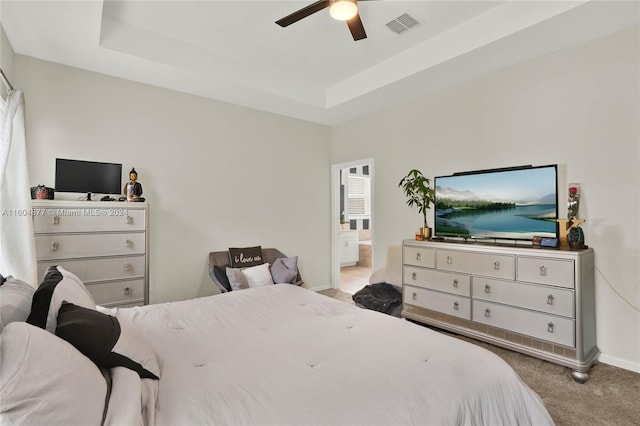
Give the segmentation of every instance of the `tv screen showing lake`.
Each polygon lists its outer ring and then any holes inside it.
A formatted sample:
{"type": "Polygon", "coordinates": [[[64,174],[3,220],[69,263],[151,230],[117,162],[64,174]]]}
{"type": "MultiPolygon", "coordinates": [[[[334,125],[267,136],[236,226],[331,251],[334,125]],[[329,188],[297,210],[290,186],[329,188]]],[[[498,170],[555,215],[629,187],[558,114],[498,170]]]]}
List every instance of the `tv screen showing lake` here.
{"type": "Polygon", "coordinates": [[[497,172],[435,177],[436,197],[435,224],[435,236],[443,236],[476,237],[510,239],[531,239],[535,236],[556,237],[557,200],[556,189],[556,166],[498,171],[497,172]]]}

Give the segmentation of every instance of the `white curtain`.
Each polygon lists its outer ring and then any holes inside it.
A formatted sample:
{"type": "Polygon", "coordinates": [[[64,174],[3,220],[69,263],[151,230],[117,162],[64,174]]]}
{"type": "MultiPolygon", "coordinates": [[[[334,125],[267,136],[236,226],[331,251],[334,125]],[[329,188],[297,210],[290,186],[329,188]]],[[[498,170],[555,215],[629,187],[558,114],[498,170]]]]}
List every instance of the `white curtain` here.
{"type": "Polygon", "coordinates": [[[31,208],[30,190],[25,135],[24,108],[24,98],[22,92],[13,89],[8,94],[6,99],[3,103],[0,124],[0,274],[6,276],[10,275],[37,287],[37,276],[35,246],[31,208]]]}

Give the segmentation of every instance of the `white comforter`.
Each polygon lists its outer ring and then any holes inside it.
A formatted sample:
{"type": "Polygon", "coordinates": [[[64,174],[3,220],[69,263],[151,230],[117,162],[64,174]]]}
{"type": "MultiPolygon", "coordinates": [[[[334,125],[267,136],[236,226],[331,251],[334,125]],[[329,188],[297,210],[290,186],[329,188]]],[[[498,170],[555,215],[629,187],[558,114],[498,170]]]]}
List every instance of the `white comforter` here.
{"type": "MultiPolygon", "coordinates": [[[[159,425],[290,425],[449,425],[460,424],[479,425],[554,424],[540,398],[522,382],[514,371],[496,355],[479,347],[397,318],[359,308],[292,285],[272,285],[193,300],[111,311],[123,321],[129,323],[144,335],[157,355],[161,372],[155,410],[155,423],[159,425]]],[[[129,419],[118,419],[118,403],[109,406],[109,423],[117,424],[129,419]]],[[[147,395],[142,404],[154,406],[147,395]]]]}

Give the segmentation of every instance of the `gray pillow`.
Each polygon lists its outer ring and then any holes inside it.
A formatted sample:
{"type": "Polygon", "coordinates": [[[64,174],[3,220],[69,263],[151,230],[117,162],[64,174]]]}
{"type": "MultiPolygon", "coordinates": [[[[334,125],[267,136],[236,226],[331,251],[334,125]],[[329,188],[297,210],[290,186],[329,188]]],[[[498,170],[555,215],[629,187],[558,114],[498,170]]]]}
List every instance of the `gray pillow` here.
{"type": "Polygon", "coordinates": [[[25,322],[30,314],[33,295],[35,291],[34,287],[20,280],[16,279],[9,275],[0,287],[0,333],[5,326],[12,322],[25,322]]]}
{"type": "Polygon", "coordinates": [[[297,266],[298,256],[286,258],[277,258],[271,267],[271,273],[274,283],[294,283],[296,279],[297,275],[297,266]]]}
{"type": "Polygon", "coordinates": [[[249,288],[248,282],[241,268],[236,268],[226,267],[226,273],[232,290],[238,290],[245,289],[249,288]]]}

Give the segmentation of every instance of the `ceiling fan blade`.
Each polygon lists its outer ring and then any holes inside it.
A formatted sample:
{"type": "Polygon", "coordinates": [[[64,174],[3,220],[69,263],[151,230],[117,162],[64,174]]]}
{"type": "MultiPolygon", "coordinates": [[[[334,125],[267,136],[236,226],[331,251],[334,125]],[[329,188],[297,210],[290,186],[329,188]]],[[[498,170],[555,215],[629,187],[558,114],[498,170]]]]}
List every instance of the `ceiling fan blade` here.
{"type": "Polygon", "coordinates": [[[354,17],[347,21],[347,24],[351,33],[353,37],[354,41],[356,41],[367,38],[367,36],[361,19],[359,13],[354,16],[354,17]]]}
{"type": "Polygon", "coordinates": [[[282,27],[286,27],[323,9],[329,6],[330,2],[329,0],[320,0],[305,7],[283,18],[282,18],[275,22],[282,27]]]}

